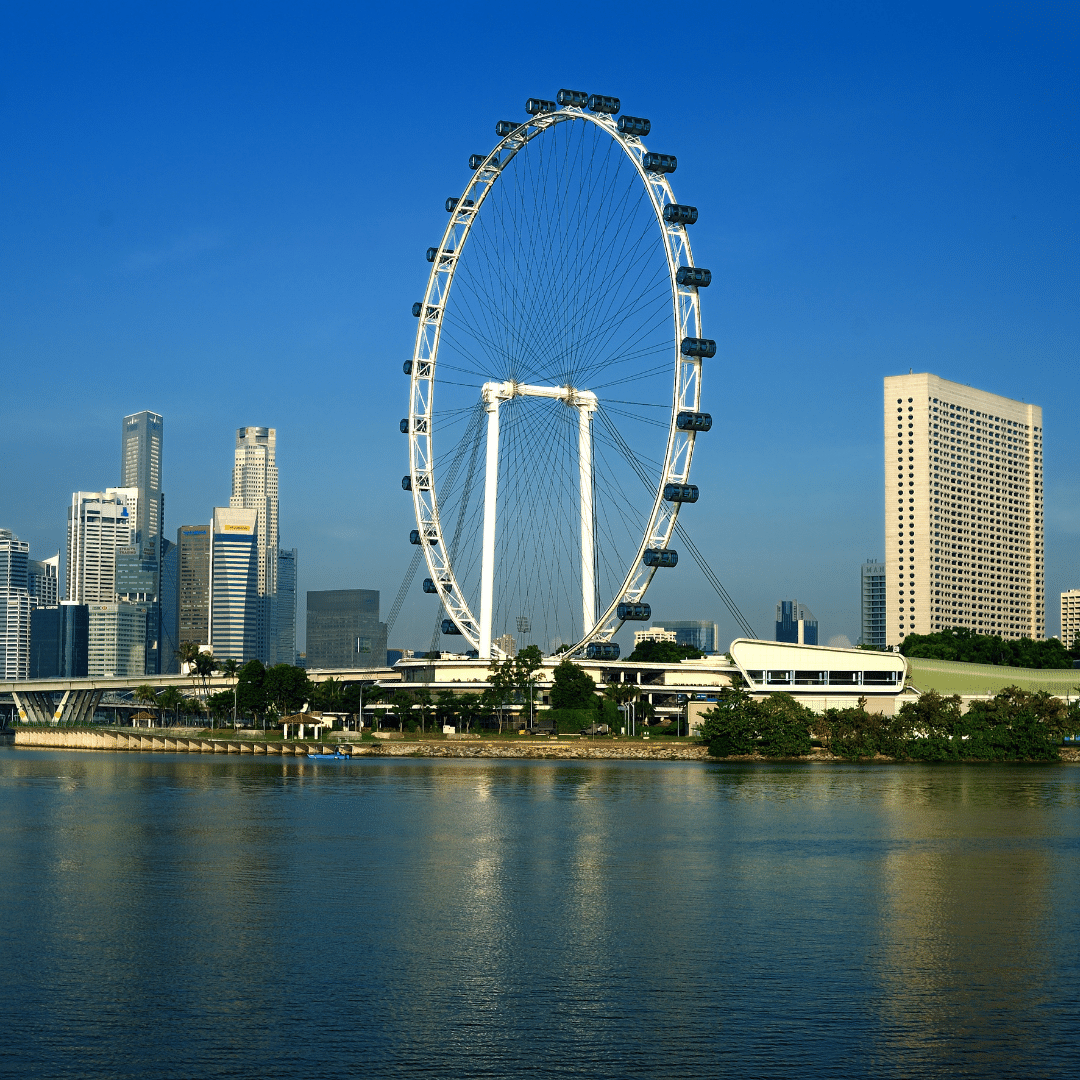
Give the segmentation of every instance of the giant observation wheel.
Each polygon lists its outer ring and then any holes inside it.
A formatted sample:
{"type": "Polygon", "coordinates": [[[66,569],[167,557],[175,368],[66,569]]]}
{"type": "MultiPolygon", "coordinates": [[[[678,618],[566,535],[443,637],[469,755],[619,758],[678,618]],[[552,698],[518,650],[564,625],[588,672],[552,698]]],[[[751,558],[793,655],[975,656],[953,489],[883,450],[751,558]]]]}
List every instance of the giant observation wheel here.
{"type": "Polygon", "coordinates": [[[675,156],[648,151],[649,120],[620,114],[619,99],[561,89],[556,102],[530,98],[525,121],[499,121],[495,149],[469,157],[471,176],[461,194],[445,200],[449,219],[440,243],[426,252],[431,267],[424,296],[412,309],[419,322],[412,360],[404,365],[410,380],[409,416],[400,423],[409,440],[409,471],[401,483],[412,495],[416,525],[409,539],[422,547],[429,575],[423,589],[438,596],[443,610],[441,633],[461,636],[485,660],[531,640],[543,649],[606,659],[619,656],[613,637],[624,622],[651,618],[645,594],[654,574],[679,561],[670,541],[681,506],[699,497],[689,478],[696,434],[711,428],[711,416],[700,411],[702,361],[716,354],[715,342],[702,337],[699,290],[711,283],[710,271],[695,267],[686,228],[697,220],[697,208],[676,202],[669,178],[678,165],[675,156]]]}

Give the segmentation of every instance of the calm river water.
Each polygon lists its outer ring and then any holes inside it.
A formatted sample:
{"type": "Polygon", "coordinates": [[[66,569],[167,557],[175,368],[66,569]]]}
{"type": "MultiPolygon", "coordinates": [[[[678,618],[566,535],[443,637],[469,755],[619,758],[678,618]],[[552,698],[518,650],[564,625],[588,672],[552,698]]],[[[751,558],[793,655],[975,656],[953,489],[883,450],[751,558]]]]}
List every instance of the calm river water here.
{"type": "Polygon", "coordinates": [[[1080,767],[705,766],[687,763],[364,760],[346,765],[241,758],[34,751],[0,749],[0,989],[3,1011],[0,1075],[21,1077],[288,1078],[353,1077],[1048,1077],[1080,1075],[1080,767]]]}

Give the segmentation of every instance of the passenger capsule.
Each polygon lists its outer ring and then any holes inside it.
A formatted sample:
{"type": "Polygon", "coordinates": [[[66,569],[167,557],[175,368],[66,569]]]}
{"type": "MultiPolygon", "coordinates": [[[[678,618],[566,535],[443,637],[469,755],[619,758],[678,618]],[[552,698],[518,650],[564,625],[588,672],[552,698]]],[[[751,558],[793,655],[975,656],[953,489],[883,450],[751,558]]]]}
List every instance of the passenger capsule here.
{"type": "Polygon", "coordinates": [[[528,98],[526,104],[525,109],[528,114],[535,115],[556,111],[557,107],[555,102],[543,99],[528,98]]]}
{"type": "MultiPolygon", "coordinates": [[[[469,158],[469,166],[470,170],[477,170],[484,164],[487,159],[487,155],[483,154],[472,154],[469,158]]],[[[498,160],[497,158],[492,161],[493,166],[498,164],[498,160]]]]}
{"type": "MultiPolygon", "coordinates": [[[[409,539],[411,544],[419,546],[423,543],[419,530],[415,529],[410,531],[409,539]]],[[[426,542],[430,545],[437,545],[438,542],[436,537],[430,535],[426,537],[426,542]]]]}
{"type": "Polygon", "coordinates": [[[645,170],[657,173],[674,173],[677,168],[677,157],[670,155],[650,152],[643,155],[642,160],[642,166],[645,170]]]}
{"type": "Polygon", "coordinates": [[[521,125],[515,121],[502,120],[497,122],[495,129],[498,137],[504,138],[521,125]]]}
{"type": "Polygon", "coordinates": [[[590,111],[594,113],[601,113],[614,115],[619,113],[621,105],[620,98],[594,94],[589,96],[587,104],[590,111]]]}
{"type": "Polygon", "coordinates": [[[441,627],[442,634],[447,635],[461,635],[462,631],[453,620],[448,618],[442,620],[441,627]]]}
{"type": "Polygon", "coordinates": [[[712,426],[712,418],[710,414],[706,413],[684,411],[677,414],[676,421],[676,426],[679,430],[690,431],[709,431],[712,426]]]}
{"type": "Polygon", "coordinates": [[[452,213],[460,206],[463,208],[470,208],[474,206],[474,201],[470,199],[461,199],[457,197],[447,197],[445,204],[446,212],[452,213]]]}
{"type": "Polygon", "coordinates": [[[695,503],[699,497],[699,487],[692,484],[682,484],[668,483],[663,490],[663,497],[665,501],[675,503],[695,503]]]}
{"type": "Polygon", "coordinates": [[[411,376],[412,372],[412,361],[408,360],[403,363],[403,370],[404,374],[411,376]]]}
{"type": "Polygon", "coordinates": [[[408,491],[412,491],[412,484],[410,475],[406,474],[406,475],[402,477],[401,485],[403,490],[408,491]]]}
{"type": "MultiPolygon", "coordinates": [[[[422,474],[418,477],[417,486],[417,490],[425,491],[430,489],[430,483],[426,475],[422,474]]],[[[408,474],[402,477],[402,486],[403,490],[409,491],[413,490],[411,474],[408,474]]]]}
{"type": "Polygon", "coordinates": [[[679,285],[702,288],[710,285],[712,276],[710,270],[703,268],[682,266],[677,271],[676,280],[679,285]]]}
{"type": "Polygon", "coordinates": [[[651,605],[642,603],[629,603],[623,602],[618,604],[617,609],[617,615],[620,620],[629,621],[648,621],[651,617],[651,605]]]}
{"type": "Polygon", "coordinates": [[[595,642],[587,645],[585,654],[587,659],[594,660],[617,660],[620,655],[620,648],[618,644],[614,642],[595,642]]]}
{"type": "Polygon", "coordinates": [[[651,128],[651,122],[647,119],[625,115],[620,117],[617,123],[617,128],[621,133],[639,138],[649,135],[651,128]]]}
{"type": "Polygon", "coordinates": [[[644,552],[643,561],[646,566],[655,567],[675,567],[678,562],[678,552],[673,549],[648,549],[644,552]]]}
{"type": "Polygon", "coordinates": [[[408,434],[410,429],[409,426],[409,418],[402,418],[399,424],[399,429],[401,433],[408,434]]]}
{"type": "Polygon", "coordinates": [[[680,350],[683,356],[713,358],[716,353],[716,342],[710,339],[687,337],[682,339],[680,350]]]}
{"type": "Polygon", "coordinates": [[[560,89],[557,95],[557,99],[558,105],[564,107],[568,106],[582,108],[586,106],[589,100],[589,96],[586,92],[564,89],[560,89]]]}
{"type": "Polygon", "coordinates": [[[426,260],[430,263],[434,263],[438,255],[439,251],[439,247],[429,247],[426,251],[426,260]]]}
{"type": "Polygon", "coordinates": [[[696,207],[678,204],[668,204],[664,207],[663,216],[665,222],[672,224],[688,225],[696,223],[698,216],[698,211],[696,207]]]}
{"type": "Polygon", "coordinates": [[[429,594],[435,594],[439,591],[431,578],[425,578],[423,581],[423,592],[429,594]]]}

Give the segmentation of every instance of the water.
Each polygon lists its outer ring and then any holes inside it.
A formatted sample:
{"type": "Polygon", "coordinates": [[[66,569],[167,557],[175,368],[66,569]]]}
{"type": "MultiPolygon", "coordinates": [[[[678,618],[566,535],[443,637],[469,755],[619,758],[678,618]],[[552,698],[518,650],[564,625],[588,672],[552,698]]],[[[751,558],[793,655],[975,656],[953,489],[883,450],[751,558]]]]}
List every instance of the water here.
{"type": "Polygon", "coordinates": [[[0,996],[4,1011],[0,1075],[23,1077],[763,1077],[1071,1076],[1078,1072],[1080,767],[705,766],[685,763],[375,760],[323,765],[268,759],[34,751],[0,749],[0,996]]]}

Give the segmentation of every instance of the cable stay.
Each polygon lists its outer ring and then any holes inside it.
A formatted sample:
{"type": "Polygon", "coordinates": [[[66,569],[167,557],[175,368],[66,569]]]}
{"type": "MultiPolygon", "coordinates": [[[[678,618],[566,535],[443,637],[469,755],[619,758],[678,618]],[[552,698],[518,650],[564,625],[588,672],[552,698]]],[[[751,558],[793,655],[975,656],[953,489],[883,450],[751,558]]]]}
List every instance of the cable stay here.
{"type": "MultiPolygon", "coordinates": [[[[683,525],[676,518],[675,529],[710,584],[724,603],[740,628],[747,637],[757,639],[756,634],[700,551],[690,538],[683,525]]],[[[608,417],[602,407],[597,413],[619,450],[650,492],[654,490],[650,479],[626,443],[617,427],[608,417]]]]}

